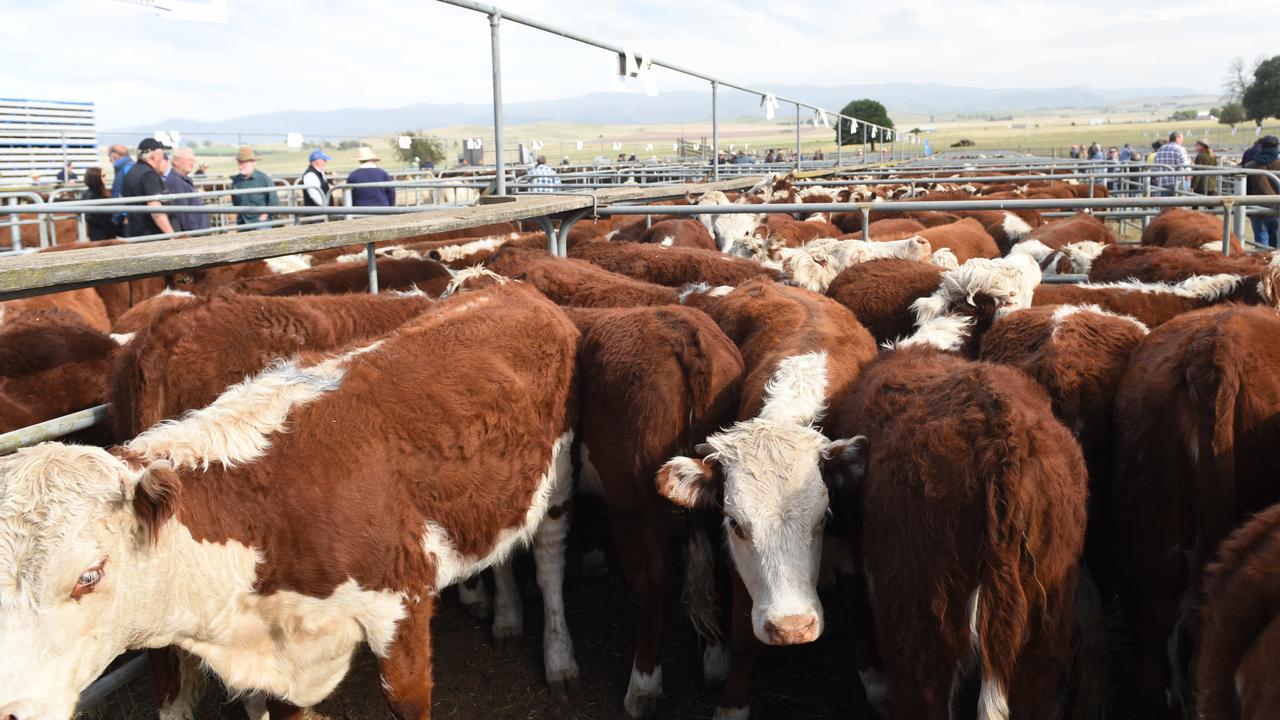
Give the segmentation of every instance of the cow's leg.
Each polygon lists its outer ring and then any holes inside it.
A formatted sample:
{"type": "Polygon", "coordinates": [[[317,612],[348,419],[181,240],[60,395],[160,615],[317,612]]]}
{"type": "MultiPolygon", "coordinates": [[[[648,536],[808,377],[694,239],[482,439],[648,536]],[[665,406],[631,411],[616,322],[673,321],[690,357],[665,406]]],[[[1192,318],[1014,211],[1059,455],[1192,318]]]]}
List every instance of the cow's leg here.
{"type": "Polygon", "coordinates": [[[635,652],[630,680],[624,702],[624,709],[631,718],[648,717],[656,711],[662,695],[662,677],[660,657],[664,631],[664,609],[665,572],[662,542],[662,508],[655,492],[651,506],[639,508],[609,506],[609,517],[620,562],[631,593],[634,617],[635,652]]]}
{"type": "Polygon", "coordinates": [[[407,607],[407,614],[396,629],[395,639],[387,650],[385,657],[380,657],[380,671],[384,695],[396,717],[402,720],[430,720],[432,687],[430,621],[434,610],[434,598],[424,591],[418,600],[407,607]]]}
{"type": "MultiPolygon", "coordinates": [[[[274,698],[265,699],[265,711],[270,720],[302,720],[304,713],[303,709],[281,700],[274,698]]],[[[251,720],[256,720],[255,715],[250,715],[251,720]]],[[[246,710],[248,707],[248,702],[246,699],[246,710]]],[[[261,713],[256,717],[262,717],[261,713]]]]}
{"type": "Polygon", "coordinates": [[[271,708],[267,697],[257,693],[253,693],[244,697],[242,701],[242,705],[248,720],[271,720],[271,708]]]}
{"type": "MultiPolygon", "coordinates": [[[[1027,627],[1027,640],[1015,662],[1009,697],[1010,717],[1060,717],[1071,655],[1073,634],[1076,628],[1075,578],[1070,576],[1062,582],[1048,588],[1042,612],[1037,612],[1034,606],[1027,627]]],[[[1098,704],[1101,698],[1080,698],[1076,700],[1088,707],[1103,708],[1105,704],[1098,704]]],[[[1085,668],[1084,671],[1105,672],[1105,668],[1085,668]]],[[[1083,683],[1087,688],[1095,683],[1083,683]]]]}
{"type": "Polygon", "coordinates": [[[173,647],[148,650],[148,659],[159,718],[163,720],[191,720],[195,717],[194,710],[204,689],[204,678],[194,657],[173,647]]]}
{"type": "Polygon", "coordinates": [[[537,581],[542,594],[544,609],[544,668],[547,681],[556,699],[567,699],[567,689],[577,684],[579,675],[564,609],[563,594],[566,538],[568,534],[572,478],[568,452],[561,452],[553,462],[564,467],[554,470],[563,481],[554,486],[548,512],[534,535],[533,546],[537,581]]]}
{"type": "Polygon", "coordinates": [[[764,645],[754,636],[751,620],[752,600],[735,568],[731,573],[733,590],[730,629],[730,666],[725,685],[720,694],[714,720],[746,720],[749,716],[750,689],[754,665],[764,645]]]}
{"type": "Polygon", "coordinates": [[[478,620],[488,619],[494,610],[482,576],[478,574],[458,584],[458,594],[460,602],[469,615],[478,620]]]}
{"type": "Polygon", "coordinates": [[[519,645],[523,637],[523,610],[521,598],[515,577],[513,558],[510,556],[492,566],[494,582],[493,636],[495,649],[500,653],[510,652],[519,645]]]}

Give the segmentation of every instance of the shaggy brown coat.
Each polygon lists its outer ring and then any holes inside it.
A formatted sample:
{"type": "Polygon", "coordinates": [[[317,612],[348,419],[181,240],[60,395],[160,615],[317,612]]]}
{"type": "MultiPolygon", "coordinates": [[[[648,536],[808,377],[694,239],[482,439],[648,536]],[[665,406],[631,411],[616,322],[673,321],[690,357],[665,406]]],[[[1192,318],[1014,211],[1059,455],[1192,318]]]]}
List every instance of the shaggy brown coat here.
{"type": "Polygon", "coordinates": [[[910,305],[917,299],[931,295],[939,286],[943,269],[927,263],[897,258],[882,258],[852,265],[839,273],[828,288],[827,295],[849,309],[874,337],[878,344],[909,336],[915,331],[915,317],[910,305]]]}
{"type": "Polygon", "coordinates": [[[673,287],[680,287],[689,283],[704,282],[714,285],[736,285],[757,278],[781,279],[781,274],[752,260],[728,255],[719,252],[684,248],[662,248],[632,243],[596,242],[580,244],[569,249],[570,257],[588,261],[607,270],[640,280],[673,287]]]}
{"type": "MultiPolygon", "coordinates": [[[[556,258],[543,251],[521,248],[503,248],[486,263],[490,269],[502,275],[527,282],[535,287],[557,304],[585,307],[630,307],[646,305],[665,305],[679,303],[676,289],[637,280],[605,269],[585,260],[570,258],[556,258]]],[[[654,252],[671,252],[654,247],[654,252]]],[[[650,248],[637,244],[629,244],[637,247],[650,248]]],[[[592,245],[606,243],[586,243],[592,245]]]]}

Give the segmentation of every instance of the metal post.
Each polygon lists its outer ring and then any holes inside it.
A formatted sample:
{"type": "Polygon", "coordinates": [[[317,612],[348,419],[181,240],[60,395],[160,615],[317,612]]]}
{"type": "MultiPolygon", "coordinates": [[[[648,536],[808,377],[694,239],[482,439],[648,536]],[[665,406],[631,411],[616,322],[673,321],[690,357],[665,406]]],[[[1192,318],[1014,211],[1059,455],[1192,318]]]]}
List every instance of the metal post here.
{"type": "MultiPolygon", "coordinates": [[[[17,251],[22,250],[21,237],[21,232],[19,224],[19,217],[18,213],[14,212],[9,215],[10,230],[11,232],[12,250],[17,251]]],[[[8,203],[11,207],[18,205],[18,197],[10,197],[8,203]]]]}
{"type": "Polygon", "coordinates": [[[800,107],[799,103],[795,103],[795,112],[796,156],[796,169],[798,172],[801,168],[801,146],[800,123],[800,107]]]}
{"type": "MultiPolygon", "coordinates": [[[[344,207],[353,207],[353,198],[349,187],[342,187],[343,193],[343,203],[344,207]]],[[[352,214],[346,214],[344,217],[345,220],[352,220],[355,216],[352,214]]]]}
{"type": "Polygon", "coordinates": [[[505,171],[503,152],[503,115],[500,50],[500,29],[501,15],[499,11],[489,15],[491,30],[494,126],[494,138],[496,161],[496,196],[506,196],[505,171]]]}
{"type": "Polygon", "coordinates": [[[1244,238],[1244,225],[1246,213],[1246,205],[1240,204],[1234,208],[1234,219],[1233,223],[1237,237],[1244,238]]]}
{"type": "Polygon", "coordinates": [[[842,132],[844,119],[840,117],[837,117],[837,157],[836,168],[840,167],[842,164],[842,132]]]}
{"type": "Polygon", "coordinates": [[[713,180],[719,181],[720,177],[720,173],[718,157],[718,147],[719,149],[718,134],[717,102],[718,88],[718,81],[711,81],[712,119],[712,154],[713,180]]]}
{"type": "Polygon", "coordinates": [[[870,231],[869,224],[870,226],[869,214],[870,210],[869,207],[864,205],[860,210],[862,223],[863,239],[865,241],[870,241],[870,231]]]}
{"type": "Polygon", "coordinates": [[[370,294],[378,294],[379,290],[378,285],[378,272],[376,260],[375,246],[373,242],[366,244],[368,275],[368,288],[370,294]]]}
{"type": "MultiPolygon", "coordinates": [[[[1151,180],[1150,175],[1144,173],[1142,179],[1143,197],[1151,197],[1151,180]]],[[[1141,220],[1141,225],[1144,230],[1149,225],[1151,220],[1150,216],[1144,214],[1141,220]]]]}
{"type": "Polygon", "coordinates": [[[1222,252],[1224,256],[1231,254],[1230,253],[1231,223],[1233,214],[1233,204],[1230,200],[1226,200],[1222,206],[1222,222],[1223,226],[1222,239],[1222,252]]]}

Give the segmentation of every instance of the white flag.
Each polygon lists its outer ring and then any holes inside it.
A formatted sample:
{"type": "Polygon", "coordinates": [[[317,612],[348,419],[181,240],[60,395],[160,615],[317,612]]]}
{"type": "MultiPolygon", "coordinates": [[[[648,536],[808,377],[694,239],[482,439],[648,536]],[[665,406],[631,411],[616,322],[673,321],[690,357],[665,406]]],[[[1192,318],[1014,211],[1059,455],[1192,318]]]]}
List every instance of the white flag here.
{"type": "Polygon", "coordinates": [[[575,146],[576,150],[582,150],[584,145],[583,141],[579,140],[575,142],[575,146]]]}
{"type": "Polygon", "coordinates": [[[654,149],[654,145],[651,143],[649,143],[645,145],[645,151],[648,152],[652,152],[654,149]]]}
{"type": "Polygon", "coordinates": [[[286,145],[291,148],[297,149],[302,147],[304,140],[302,133],[291,132],[286,134],[286,145]]]}
{"type": "Polygon", "coordinates": [[[400,149],[409,150],[412,146],[412,138],[408,136],[398,136],[398,146],[400,149]]]}
{"type": "Polygon", "coordinates": [[[613,144],[612,142],[612,149],[616,151],[621,150],[622,148],[622,143],[618,142],[614,142],[613,144]]]}
{"type": "Polygon", "coordinates": [[[765,109],[767,120],[774,120],[778,106],[778,102],[775,95],[771,93],[766,93],[762,98],[761,104],[765,109]]]}

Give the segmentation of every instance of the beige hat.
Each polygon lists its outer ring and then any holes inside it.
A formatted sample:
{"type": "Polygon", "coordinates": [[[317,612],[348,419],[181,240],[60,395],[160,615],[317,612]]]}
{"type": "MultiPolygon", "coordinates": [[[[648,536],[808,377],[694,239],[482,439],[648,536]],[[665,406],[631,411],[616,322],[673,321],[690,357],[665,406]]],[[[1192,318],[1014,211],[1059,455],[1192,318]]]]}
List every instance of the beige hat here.
{"type": "Polygon", "coordinates": [[[258,159],[254,153],[253,149],[249,146],[241,146],[238,151],[236,157],[237,163],[255,161],[258,159]]]}
{"type": "Polygon", "coordinates": [[[358,149],[355,159],[359,162],[379,161],[380,159],[374,153],[370,147],[363,146],[358,149]]]}

